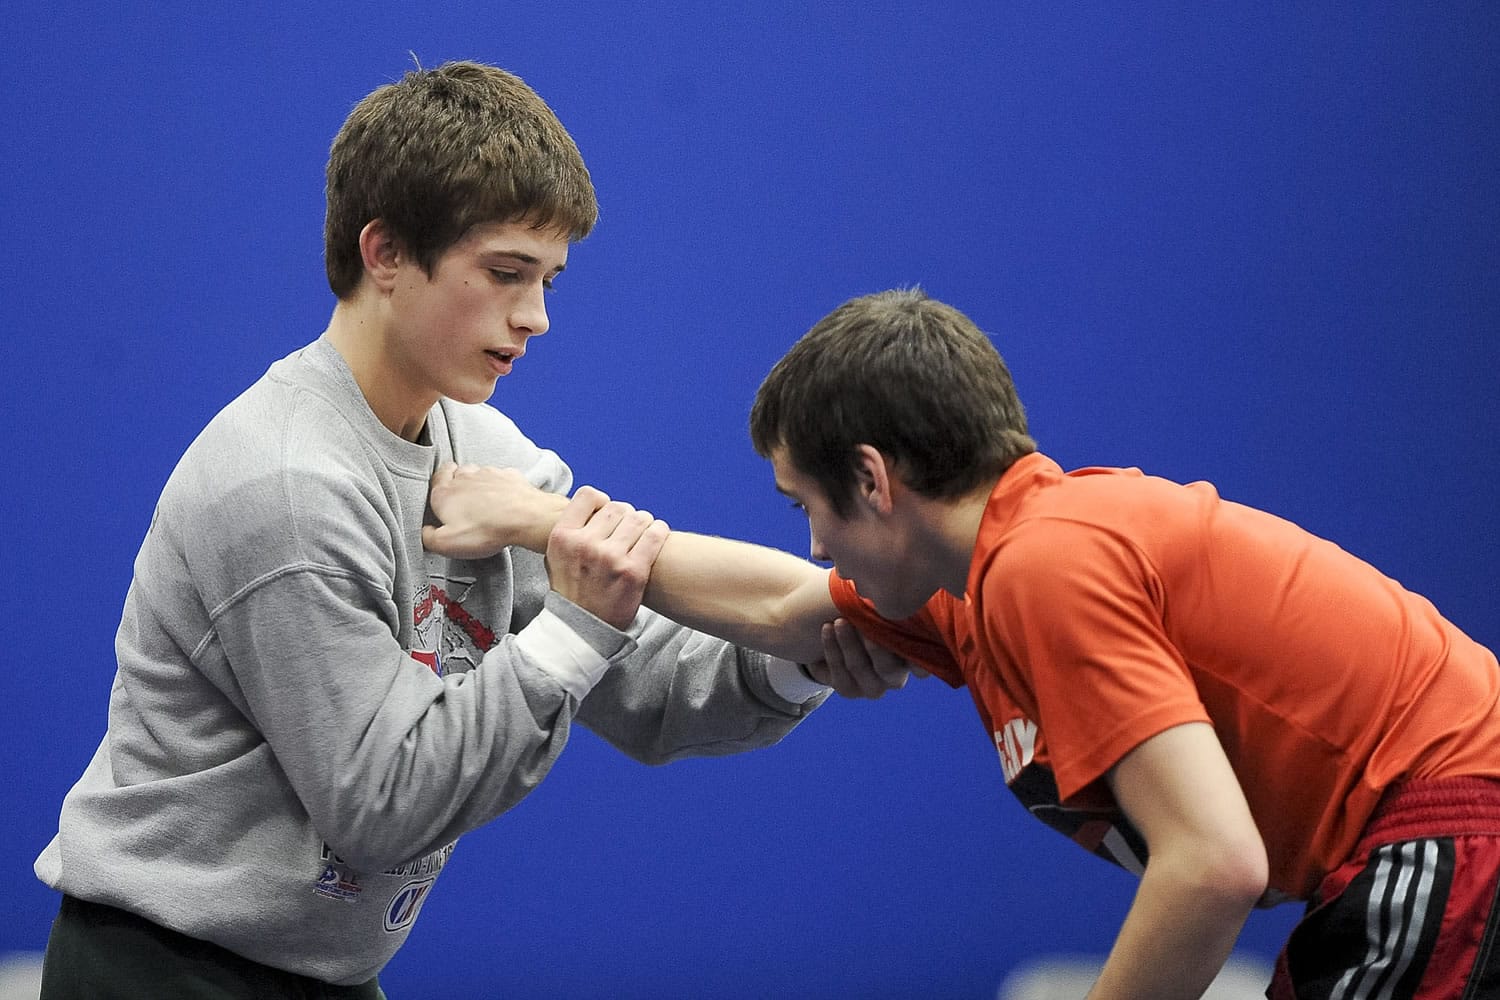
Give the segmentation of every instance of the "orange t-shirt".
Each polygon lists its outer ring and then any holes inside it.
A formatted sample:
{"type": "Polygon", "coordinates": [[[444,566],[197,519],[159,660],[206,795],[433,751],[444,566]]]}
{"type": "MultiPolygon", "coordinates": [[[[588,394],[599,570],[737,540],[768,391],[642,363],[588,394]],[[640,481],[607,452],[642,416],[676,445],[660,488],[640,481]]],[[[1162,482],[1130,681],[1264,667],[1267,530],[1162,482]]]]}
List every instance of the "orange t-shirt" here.
{"type": "Polygon", "coordinates": [[[1101,855],[1139,872],[1145,847],[1116,806],[1102,777],[1132,748],[1167,728],[1193,721],[1211,722],[1244,791],[1268,852],[1272,889],[1305,900],[1325,873],[1346,859],[1384,789],[1403,779],[1472,775],[1500,778],[1500,668],[1494,654],[1444,619],[1431,604],[1347,552],[1276,516],[1222,499],[1208,483],[1182,485],[1127,469],[1088,468],[1065,474],[1053,460],[1036,453],[1019,460],[995,485],[980,526],[963,600],[940,590],[913,619],[886,622],[835,572],[829,589],[842,614],[869,634],[954,685],[967,685],[999,752],[1006,782],[1033,813],[1101,855]]]}

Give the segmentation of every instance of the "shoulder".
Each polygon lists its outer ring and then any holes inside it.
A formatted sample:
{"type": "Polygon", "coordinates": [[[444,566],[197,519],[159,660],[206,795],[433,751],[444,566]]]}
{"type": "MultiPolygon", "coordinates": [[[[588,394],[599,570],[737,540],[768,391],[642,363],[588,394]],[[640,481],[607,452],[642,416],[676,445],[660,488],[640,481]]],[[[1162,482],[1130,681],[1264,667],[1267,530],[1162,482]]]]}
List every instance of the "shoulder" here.
{"type": "Polygon", "coordinates": [[[185,451],[169,481],[167,493],[180,502],[202,501],[219,504],[229,499],[267,491],[267,503],[250,505],[259,508],[273,505],[271,493],[283,497],[290,492],[326,492],[336,481],[367,477],[378,458],[338,404],[314,389],[266,376],[261,379],[214,416],[185,451]]]}
{"type": "Polygon", "coordinates": [[[976,564],[971,568],[970,589],[978,593],[986,615],[1018,621],[1080,614],[1086,606],[1121,607],[1152,599],[1160,591],[1158,561],[1150,547],[1130,526],[1128,517],[1091,517],[1078,511],[1040,513],[1016,521],[1002,537],[991,539],[987,547],[976,554],[976,564]]]}
{"type": "Polygon", "coordinates": [[[1216,489],[1206,482],[1185,485],[1129,468],[1090,467],[1071,471],[1027,495],[1005,519],[981,525],[980,546],[987,558],[1043,575],[1075,571],[1082,566],[1116,561],[1126,552],[1135,560],[1156,561],[1173,548],[1192,544],[1192,539],[1203,532],[1220,501],[1216,489]]]}
{"type": "Polygon", "coordinates": [[[162,493],[150,532],[153,540],[180,552],[189,572],[202,584],[244,582],[297,565],[323,565],[379,580],[388,576],[396,509],[404,486],[414,502],[425,493],[425,479],[401,484],[334,403],[309,388],[262,380],[220,412],[184,453],[162,493]]]}

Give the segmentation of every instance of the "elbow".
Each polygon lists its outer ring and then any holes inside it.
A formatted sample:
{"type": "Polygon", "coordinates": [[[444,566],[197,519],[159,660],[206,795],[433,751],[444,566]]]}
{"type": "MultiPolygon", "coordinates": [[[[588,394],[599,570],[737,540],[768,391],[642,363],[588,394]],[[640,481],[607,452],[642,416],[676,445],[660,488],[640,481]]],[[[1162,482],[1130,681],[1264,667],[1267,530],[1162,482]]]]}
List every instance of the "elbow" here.
{"type": "Polygon", "coordinates": [[[1163,888],[1175,886],[1176,890],[1199,901],[1205,912],[1218,913],[1226,918],[1248,915],[1265,893],[1269,882],[1268,860],[1263,846],[1258,837],[1248,840],[1232,840],[1213,843],[1201,841],[1176,850],[1152,851],[1144,876],[1163,888]]]}
{"type": "Polygon", "coordinates": [[[1269,869],[1268,860],[1262,843],[1256,838],[1251,842],[1227,844],[1204,862],[1201,868],[1201,890],[1219,901],[1225,909],[1250,911],[1266,893],[1269,882],[1269,869]]]}
{"type": "Polygon", "coordinates": [[[326,849],[332,852],[336,860],[359,872],[370,874],[388,871],[410,860],[421,853],[421,848],[411,843],[371,829],[371,824],[341,824],[323,835],[326,849]]]}
{"type": "Polygon", "coordinates": [[[687,755],[681,752],[674,752],[663,746],[653,744],[648,746],[638,747],[620,747],[621,751],[634,762],[652,767],[660,767],[673,762],[687,755]]]}
{"type": "Polygon", "coordinates": [[[336,855],[336,860],[357,871],[368,874],[387,872],[423,856],[444,839],[445,831],[440,828],[442,817],[393,808],[393,797],[381,797],[372,801],[352,794],[312,817],[326,849],[336,855]]]}
{"type": "Polygon", "coordinates": [[[1226,899],[1232,901],[1236,908],[1251,909],[1264,897],[1269,885],[1269,877],[1263,857],[1259,866],[1243,865],[1237,866],[1226,872],[1224,876],[1217,884],[1226,899]]]}

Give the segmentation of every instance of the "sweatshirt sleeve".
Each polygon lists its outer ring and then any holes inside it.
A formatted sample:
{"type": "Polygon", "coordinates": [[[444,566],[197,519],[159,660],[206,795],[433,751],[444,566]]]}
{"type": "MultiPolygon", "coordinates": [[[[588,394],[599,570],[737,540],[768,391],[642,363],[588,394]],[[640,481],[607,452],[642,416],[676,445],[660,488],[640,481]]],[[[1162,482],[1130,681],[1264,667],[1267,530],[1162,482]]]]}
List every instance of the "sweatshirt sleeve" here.
{"type": "Polygon", "coordinates": [[[302,807],[333,850],[363,870],[381,870],[439,847],[507,810],[538,785],[560,753],[579,702],[615,660],[634,649],[634,641],[609,629],[580,629],[568,620],[578,609],[550,606],[518,633],[501,637],[476,669],[440,678],[400,647],[377,609],[383,596],[358,577],[308,566],[293,568],[248,590],[215,618],[215,647],[202,650],[199,657],[222,659],[240,693],[244,709],[271,748],[302,807]]]}
{"type": "Polygon", "coordinates": [[[618,659],[579,709],[578,719],[626,754],[644,763],[659,764],[687,757],[725,755],[776,744],[828,696],[829,688],[795,684],[790,675],[801,676],[796,665],[686,628],[643,607],[629,631],[634,648],[618,659]]]}

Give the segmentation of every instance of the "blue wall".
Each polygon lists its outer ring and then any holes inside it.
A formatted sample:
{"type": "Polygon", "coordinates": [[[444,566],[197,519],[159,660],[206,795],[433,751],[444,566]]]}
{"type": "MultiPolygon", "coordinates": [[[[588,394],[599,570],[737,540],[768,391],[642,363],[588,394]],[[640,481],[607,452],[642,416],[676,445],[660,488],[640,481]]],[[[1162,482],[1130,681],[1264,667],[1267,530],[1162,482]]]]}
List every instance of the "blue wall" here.
{"type": "MultiPolygon", "coordinates": [[[[847,296],[914,282],[972,314],[1010,360],[1042,446],[1065,464],[1132,464],[1176,478],[1214,480],[1224,494],[1300,520],[1427,595],[1479,640],[1500,645],[1493,570],[1500,558],[1496,471],[1500,375],[1500,8],[1488,3],[1338,5],[930,3],[801,4],[370,3],[201,14],[199,6],[20,3],[0,33],[3,409],[11,458],[1,498],[9,656],[0,677],[0,757],[4,762],[0,951],[41,947],[55,902],[29,870],[103,727],[116,617],[155,497],[181,450],[212,414],[276,358],[318,334],[332,306],[321,270],[322,165],[329,141],[354,101],[411,64],[474,57],[516,70],[549,100],[575,135],[596,178],[603,215],[552,298],[553,325],[494,399],[589,482],[648,507],[676,524],[805,551],[805,530],[747,444],[744,422],[758,379],[803,329],[847,296]]],[[[466,839],[386,983],[393,996],[989,996],[1009,967],[1041,951],[1104,952],[1132,883],[1027,819],[1011,800],[966,695],[927,681],[877,703],[833,703],[778,748],[733,759],[643,769],[587,735],[575,739],[550,781],[506,818],[466,839]]],[[[1294,914],[1279,910],[1253,918],[1243,947],[1268,957],[1294,914]]]]}

